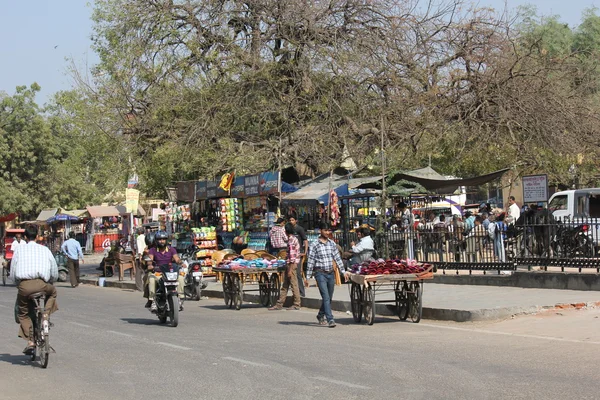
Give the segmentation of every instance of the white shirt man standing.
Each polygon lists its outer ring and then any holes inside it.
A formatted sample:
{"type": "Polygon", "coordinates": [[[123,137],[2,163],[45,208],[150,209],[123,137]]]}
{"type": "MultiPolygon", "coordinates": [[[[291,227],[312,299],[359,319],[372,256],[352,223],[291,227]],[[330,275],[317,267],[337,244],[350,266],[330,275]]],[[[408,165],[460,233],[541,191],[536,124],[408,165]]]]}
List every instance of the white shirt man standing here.
{"type": "Polygon", "coordinates": [[[518,219],[519,219],[520,215],[520,208],[516,203],[515,197],[514,196],[510,196],[508,200],[509,200],[509,204],[510,204],[508,212],[511,219],[510,224],[515,224],[518,219]]]}

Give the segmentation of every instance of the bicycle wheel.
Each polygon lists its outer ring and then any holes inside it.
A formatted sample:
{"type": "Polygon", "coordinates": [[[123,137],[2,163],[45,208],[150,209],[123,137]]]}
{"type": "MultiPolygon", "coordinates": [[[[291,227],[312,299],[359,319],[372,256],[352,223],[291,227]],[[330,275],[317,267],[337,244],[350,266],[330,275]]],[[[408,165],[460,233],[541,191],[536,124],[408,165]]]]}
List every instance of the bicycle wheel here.
{"type": "Polygon", "coordinates": [[[39,354],[40,364],[42,368],[47,368],[49,360],[50,347],[49,344],[49,325],[47,320],[45,320],[41,311],[38,311],[38,324],[36,328],[37,332],[37,338],[36,343],[39,354]]]}

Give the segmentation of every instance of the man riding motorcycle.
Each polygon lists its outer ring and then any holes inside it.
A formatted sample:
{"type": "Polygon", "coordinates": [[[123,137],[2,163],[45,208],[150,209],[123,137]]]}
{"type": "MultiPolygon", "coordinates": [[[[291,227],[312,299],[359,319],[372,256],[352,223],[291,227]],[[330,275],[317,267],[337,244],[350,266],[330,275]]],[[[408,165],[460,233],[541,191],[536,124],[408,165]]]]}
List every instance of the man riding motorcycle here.
{"type": "MultiPolygon", "coordinates": [[[[179,257],[175,248],[167,246],[167,242],[168,236],[166,232],[162,231],[158,231],[154,237],[155,243],[155,247],[150,248],[148,251],[148,257],[147,266],[148,272],[147,277],[149,301],[151,301],[150,307],[151,311],[155,312],[157,308],[155,300],[156,289],[159,278],[153,273],[155,264],[157,266],[175,263],[182,265],[182,261],[179,257]]],[[[184,295],[184,277],[179,274],[177,291],[180,297],[179,300],[179,308],[181,312],[183,309],[183,305],[181,299],[184,295]]]]}

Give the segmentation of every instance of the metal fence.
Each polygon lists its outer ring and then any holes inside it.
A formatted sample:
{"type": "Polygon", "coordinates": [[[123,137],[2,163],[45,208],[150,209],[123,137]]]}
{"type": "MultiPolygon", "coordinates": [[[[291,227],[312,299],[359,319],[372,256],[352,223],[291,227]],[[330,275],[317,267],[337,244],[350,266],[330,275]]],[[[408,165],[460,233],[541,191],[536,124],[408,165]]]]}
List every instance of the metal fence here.
{"type": "Polygon", "coordinates": [[[463,224],[424,226],[403,231],[389,231],[377,237],[376,244],[381,257],[381,250],[387,247],[389,258],[413,258],[420,261],[434,264],[437,269],[446,273],[447,270],[458,271],[462,270],[491,272],[512,271],[519,267],[560,267],[563,272],[565,268],[578,268],[580,272],[585,268],[594,268],[600,273],[600,259],[598,252],[600,237],[600,220],[593,218],[581,218],[557,220],[553,218],[522,218],[515,224],[505,225],[499,224],[493,234],[482,224],[469,229],[463,224]]]}

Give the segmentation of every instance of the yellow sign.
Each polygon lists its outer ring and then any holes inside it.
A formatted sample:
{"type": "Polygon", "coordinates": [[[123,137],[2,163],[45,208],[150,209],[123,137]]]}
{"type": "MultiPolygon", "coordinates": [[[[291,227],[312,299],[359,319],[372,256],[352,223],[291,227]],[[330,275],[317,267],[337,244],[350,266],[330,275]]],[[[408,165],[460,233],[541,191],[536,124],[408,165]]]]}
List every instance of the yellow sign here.
{"type": "Polygon", "coordinates": [[[128,213],[131,213],[136,214],[138,209],[140,191],[135,189],[127,188],[125,192],[126,200],[126,208],[128,213]]]}

